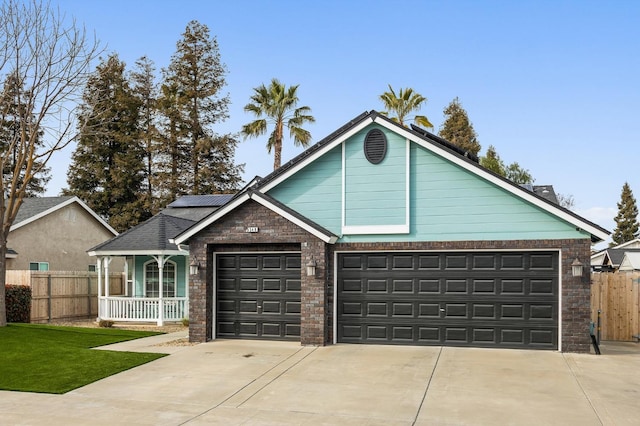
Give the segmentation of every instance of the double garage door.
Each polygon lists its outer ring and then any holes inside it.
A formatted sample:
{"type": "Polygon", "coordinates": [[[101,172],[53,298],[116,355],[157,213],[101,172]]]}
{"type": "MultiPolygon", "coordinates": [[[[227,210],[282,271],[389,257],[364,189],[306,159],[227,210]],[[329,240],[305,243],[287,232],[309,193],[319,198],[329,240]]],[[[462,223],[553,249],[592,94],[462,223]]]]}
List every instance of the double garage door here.
{"type": "Polygon", "coordinates": [[[337,342],[418,345],[476,346],[485,347],[558,349],[558,252],[466,252],[420,253],[338,253],[337,288],[337,342]]]}
{"type": "Polygon", "coordinates": [[[246,338],[288,340],[300,340],[300,316],[301,262],[299,253],[244,253],[240,254],[216,254],[216,336],[226,338],[246,338]]]}
{"type": "MultiPolygon", "coordinates": [[[[344,343],[427,345],[558,349],[559,257],[555,251],[505,252],[396,252],[338,253],[336,271],[337,341],[344,343]]],[[[291,340],[300,340],[300,292],[301,262],[299,253],[242,253],[216,255],[216,337],[291,340]]]]}

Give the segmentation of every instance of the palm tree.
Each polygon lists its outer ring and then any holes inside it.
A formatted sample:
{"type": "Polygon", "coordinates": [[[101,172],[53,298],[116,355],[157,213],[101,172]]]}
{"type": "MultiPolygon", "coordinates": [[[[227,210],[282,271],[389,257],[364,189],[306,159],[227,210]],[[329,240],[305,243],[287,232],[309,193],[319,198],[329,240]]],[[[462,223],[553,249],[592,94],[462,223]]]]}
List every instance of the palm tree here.
{"type": "MultiPolygon", "coordinates": [[[[424,96],[414,92],[412,88],[400,89],[398,96],[389,84],[389,91],[383,93],[380,98],[384,104],[386,111],[382,112],[383,115],[396,114],[390,118],[396,122],[404,126],[404,122],[408,114],[414,111],[418,111],[427,100],[424,96]]],[[[433,126],[425,115],[414,115],[414,124],[429,128],[433,128],[433,126]]]]}
{"type": "Polygon", "coordinates": [[[274,78],[268,87],[263,84],[256,88],[249,104],[244,107],[245,111],[254,114],[258,119],[243,126],[241,132],[245,138],[263,136],[267,131],[268,124],[272,123],[274,128],[267,142],[267,149],[269,153],[274,149],[274,170],[281,166],[281,156],[284,125],[289,129],[290,136],[294,141],[295,146],[307,147],[311,140],[311,133],[301,127],[306,123],[315,123],[315,118],[310,115],[311,110],[308,106],[296,107],[299,100],[297,94],[298,85],[287,87],[274,78]]]}

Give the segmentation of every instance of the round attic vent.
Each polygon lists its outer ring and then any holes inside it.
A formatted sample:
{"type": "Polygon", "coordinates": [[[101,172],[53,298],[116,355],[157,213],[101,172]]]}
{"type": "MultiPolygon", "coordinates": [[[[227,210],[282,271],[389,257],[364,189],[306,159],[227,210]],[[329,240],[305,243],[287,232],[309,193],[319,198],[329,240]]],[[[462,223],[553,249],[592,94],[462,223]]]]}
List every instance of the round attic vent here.
{"type": "Polygon", "coordinates": [[[372,129],[366,134],[364,142],[364,151],[366,159],[373,164],[379,164],[385,158],[387,147],[387,140],[385,135],[380,129],[372,129]]]}

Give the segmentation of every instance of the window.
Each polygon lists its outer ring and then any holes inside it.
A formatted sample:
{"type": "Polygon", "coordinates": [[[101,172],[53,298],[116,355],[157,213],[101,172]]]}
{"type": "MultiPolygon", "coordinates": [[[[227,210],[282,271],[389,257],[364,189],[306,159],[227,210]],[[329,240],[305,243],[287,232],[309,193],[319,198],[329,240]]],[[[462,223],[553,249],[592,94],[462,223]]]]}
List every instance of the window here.
{"type": "Polygon", "coordinates": [[[97,271],[96,266],[95,264],[89,264],[88,267],[88,271],[91,272],[95,272],[97,271]]]}
{"type": "MultiPolygon", "coordinates": [[[[145,264],[144,271],[145,286],[146,292],[146,297],[159,297],[159,276],[160,278],[158,263],[154,260],[145,264]]],[[[176,269],[176,263],[169,261],[165,263],[163,270],[163,297],[175,297],[176,269]]]]}
{"type": "Polygon", "coordinates": [[[47,262],[30,262],[29,265],[29,270],[34,271],[48,271],[49,269],[49,263],[47,262]]]}

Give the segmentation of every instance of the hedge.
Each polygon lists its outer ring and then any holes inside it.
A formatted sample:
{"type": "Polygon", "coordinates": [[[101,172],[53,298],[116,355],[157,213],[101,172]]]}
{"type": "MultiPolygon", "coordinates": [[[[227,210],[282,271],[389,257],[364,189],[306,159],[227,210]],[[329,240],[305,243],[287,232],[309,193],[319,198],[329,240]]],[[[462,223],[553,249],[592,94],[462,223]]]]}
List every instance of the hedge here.
{"type": "Polygon", "coordinates": [[[5,299],[6,305],[6,316],[7,322],[22,323],[30,323],[32,291],[30,286],[14,285],[9,284],[5,285],[6,293],[5,299]]]}

